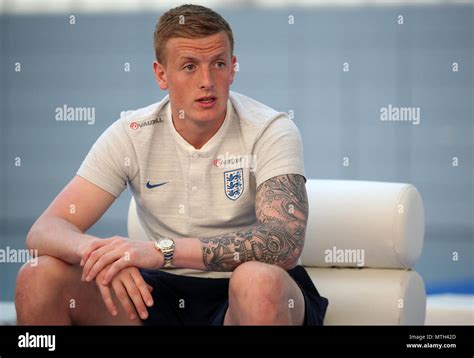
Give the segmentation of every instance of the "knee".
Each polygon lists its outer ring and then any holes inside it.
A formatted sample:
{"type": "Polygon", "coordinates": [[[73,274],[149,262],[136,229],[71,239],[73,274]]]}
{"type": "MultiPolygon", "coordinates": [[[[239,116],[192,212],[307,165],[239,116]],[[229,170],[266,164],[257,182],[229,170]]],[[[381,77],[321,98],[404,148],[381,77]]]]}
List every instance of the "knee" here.
{"type": "Polygon", "coordinates": [[[35,262],[26,262],[20,269],[17,276],[17,286],[28,288],[33,284],[39,283],[45,283],[52,282],[52,279],[59,278],[61,277],[61,273],[67,265],[64,261],[51,256],[44,255],[45,256],[38,256],[35,262]]]}
{"type": "Polygon", "coordinates": [[[235,306],[239,311],[240,314],[244,313],[245,315],[253,317],[254,320],[260,321],[261,318],[266,319],[270,319],[280,314],[282,310],[286,305],[287,293],[287,289],[285,286],[285,271],[281,268],[277,266],[258,262],[246,262],[235,269],[230,279],[229,286],[229,290],[230,304],[235,306]]]}
{"type": "Polygon", "coordinates": [[[65,271],[65,269],[68,265],[63,261],[54,257],[44,255],[46,256],[39,256],[35,262],[29,262],[24,264],[20,269],[17,275],[16,284],[15,300],[17,308],[22,306],[33,300],[37,303],[45,293],[52,292],[57,292],[58,285],[61,285],[62,276],[65,271]]]}

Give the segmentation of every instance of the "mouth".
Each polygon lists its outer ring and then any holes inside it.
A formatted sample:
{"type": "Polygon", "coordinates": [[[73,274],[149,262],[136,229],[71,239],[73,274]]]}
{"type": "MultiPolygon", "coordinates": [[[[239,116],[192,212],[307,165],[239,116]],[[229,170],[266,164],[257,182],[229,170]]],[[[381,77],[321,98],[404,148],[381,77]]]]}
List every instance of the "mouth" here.
{"type": "Polygon", "coordinates": [[[197,100],[195,101],[204,106],[210,106],[214,104],[216,102],[217,98],[218,97],[212,96],[205,96],[197,99],[197,100]]]}

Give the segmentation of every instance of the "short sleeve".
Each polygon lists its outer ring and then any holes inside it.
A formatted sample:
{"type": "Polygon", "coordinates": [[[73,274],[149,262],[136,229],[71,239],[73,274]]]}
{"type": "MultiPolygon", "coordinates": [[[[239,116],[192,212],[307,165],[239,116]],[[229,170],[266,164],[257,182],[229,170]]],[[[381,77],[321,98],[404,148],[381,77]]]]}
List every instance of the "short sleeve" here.
{"type": "Polygon", "coordinates": [[[272,121],[266,128],[256,142],[254,149],[254,153],[256,161],[255,177],[257,187],[267,180],[278,175],[293,174],[297,174],[305,176],[304,169],[303,145],[300,133],[294,122],[285,115],[281,115],[272,121]]]}
{"type": "Polygon", "coordinates": [[[85,158],[77,172],[78,175],[105,190],[117,198],[126,189],[127,183],[132,179],[134,157],[133,145],[125,129],[121,120],[117,120],[103,132],[94,144],[85,158]]]}

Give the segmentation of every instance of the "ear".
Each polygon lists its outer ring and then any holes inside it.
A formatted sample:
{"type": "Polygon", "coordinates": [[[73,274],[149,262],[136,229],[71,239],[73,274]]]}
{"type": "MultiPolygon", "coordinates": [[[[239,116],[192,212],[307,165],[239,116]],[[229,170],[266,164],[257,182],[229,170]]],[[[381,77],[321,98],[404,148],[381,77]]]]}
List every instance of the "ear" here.
{"type": "Polygon", "coordinates": [[[155,78],[161,90],[166,90],[168,89],[168,85],[166,73],[164,65],[154,60],[153,65],[153,70],[155,78]]]}
{"type": "Polygon", "coordinates": [[[237,60],[236,56],[232,56],[231,62],[232,66],[230,80],[230,84],[232,84],[234,80],[236,73],[236,68],[238,64],[237,65],[237,60]]]}

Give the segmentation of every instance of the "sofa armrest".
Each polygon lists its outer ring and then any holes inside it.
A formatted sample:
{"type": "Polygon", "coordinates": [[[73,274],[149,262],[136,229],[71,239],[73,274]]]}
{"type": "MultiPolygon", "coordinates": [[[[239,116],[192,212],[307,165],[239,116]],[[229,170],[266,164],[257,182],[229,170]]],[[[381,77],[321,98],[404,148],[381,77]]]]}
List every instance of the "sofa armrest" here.
{"type": "Polygon", "coordinates": [[[362,269],[344,268],[306,268],[306,270],[317,287],[320,294],[328,299],[329,303],[324,325],[423,325],[425,321],[426,301],[426,295],[423,281],[419,274],[411,270],[391,269],[376,269],[366,268],[362,269]]]}
{"type": "Polygon", "coordinates": [[[412,268],[419,258],[422,250],[425,224],[423,203],[420,194],[414,186],[409,184],[360,181],[328,180],[308,180],[306,184],[309,202],[309,217],[305,245],[302,256],[302,262],[306,266],[328,267],[332,266],[349,267],[356,267],[359,263],[334,260],[328,260],[329,251],[334,254],[337,250],[364,250],[364,267],[395,268],[412,268]]]}

